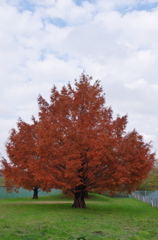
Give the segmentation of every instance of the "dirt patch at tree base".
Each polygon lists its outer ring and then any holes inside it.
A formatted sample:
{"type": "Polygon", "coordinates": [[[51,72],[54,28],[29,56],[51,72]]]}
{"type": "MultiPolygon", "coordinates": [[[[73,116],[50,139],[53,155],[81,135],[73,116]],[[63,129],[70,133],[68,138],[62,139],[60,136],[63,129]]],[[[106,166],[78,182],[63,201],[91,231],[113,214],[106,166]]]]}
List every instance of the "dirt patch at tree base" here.
{"type": "Polygon", "coordinates": [[[65,202],[61,201],[40,201],[36,200],[38,201],[35,200],[34,202],[23,202],[26,204],[54,204],[67,203],[73,203],[69,201],[63,201],[65,202]]]}
{"type": "Polygon", "coordinates": [[[74,202],[70,201],[72,202],[68,201],[64,201],[66,202],[60,201],[42,201],[34,200],[36,201],[26,202],[22,202],[8,203],[3,203],[1,204],[0,202],[0,205],[12,205],[21,204],[19,205],[24,204],[60,204],[63,203],[61,204],[68,203],[72,204],[74,202]]]}

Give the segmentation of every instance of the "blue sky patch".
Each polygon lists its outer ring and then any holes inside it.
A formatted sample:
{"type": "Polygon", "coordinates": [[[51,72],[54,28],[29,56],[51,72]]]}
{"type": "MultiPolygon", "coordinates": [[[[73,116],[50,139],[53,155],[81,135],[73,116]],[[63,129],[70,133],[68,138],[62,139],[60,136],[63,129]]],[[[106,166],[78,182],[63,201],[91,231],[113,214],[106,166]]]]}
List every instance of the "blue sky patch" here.
{"type": "Polygon", "coordinates": [[[65,21],[61,18],[50,18],[48,19],[49,23],[50,23],[58,27],[63,28],[67,25],[66,21],[65,21]]]}
{"type": "Polygon", "coordinates": [[[157,7],[158,7],[158,2],[156,3],[151,3],[143,4],[139,4],[137,5],[137,9],[135,10],[142,11],[142,10],[149,11],[153,11],[151,10],[157,7]]]}
{"type": "Polygon", "coordinates": [[[151,12],[152,10],[153,9],[157,7],[158,7],[158,2],[156,3],[140,3],[142,2],[139,3],[135,5],[131,5],[119,7],[115,8],[115,10],[121,12],[119,13],[125,14],[129,12],[136,11],[146,11],[151,12]]]}
{"type": "Polygon", "coordinates": [[[30,0],[24,0],[26,1],[21,1],[19,6],[19,10],[22,12],[27,10],[33,12],[35,9],[36,5],[30,2],[30,0]]]}
{"type": "Polygon", "coordinates": [[[87,2],[92,3],[95,1],[93,0],[73,0],[77,6],[80,6],[84,3],[82,2],[87,2]]]}
{"type": "MultiPolygon", "coordinates": [[[[22,12],[26,10],[34,12],[33,11],[35,10],[36,4],[33,4],[31,0],[24,0],[26,1],[21,1],[19,6],[19,10],[22,12]]],[[[78,6],[82,6],[83,2],[95,3],[93,2],[96,0],[73,0],[76,5],[78,6]]]]}

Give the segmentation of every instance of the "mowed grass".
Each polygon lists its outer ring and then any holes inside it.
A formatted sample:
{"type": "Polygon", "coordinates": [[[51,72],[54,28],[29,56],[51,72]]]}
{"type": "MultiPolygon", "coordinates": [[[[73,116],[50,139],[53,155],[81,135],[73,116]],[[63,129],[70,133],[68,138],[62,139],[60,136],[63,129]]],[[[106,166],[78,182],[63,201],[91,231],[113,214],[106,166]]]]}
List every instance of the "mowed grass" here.
{"type": "Polygon", "coordinates": [[[85,209],[75,209],[71,207],[73,201],[70,197],[66,197],[62,195],[45,197],[40,197],[39,200],[34,200],[26,198],[24,199],[16,199],[0,200],[0,240],[56,240],[54,239],[63,240],[69,239],[74,240],[80,239],[89,240],[135,240],[154,239],[158,239],[158,208],[153,208],[149,205],[141,202],[135,199],[113,198],[103,196],[95,194],[91,194],[89,200],[86,200],[87,208],[85,209]],[[41,202],[38,204],[33,204],[36,202],[41,202]]]}

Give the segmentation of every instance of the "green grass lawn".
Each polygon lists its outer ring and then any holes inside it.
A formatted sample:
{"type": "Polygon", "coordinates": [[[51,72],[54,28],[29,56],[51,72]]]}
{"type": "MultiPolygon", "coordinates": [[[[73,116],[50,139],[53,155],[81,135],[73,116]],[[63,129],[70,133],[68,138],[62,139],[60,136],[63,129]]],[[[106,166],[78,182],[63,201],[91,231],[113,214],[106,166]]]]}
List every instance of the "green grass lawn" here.
{"type": "Polygon", "coordinates": [[[69,239],[74,240],[101,240],[105,239],[112,240],[135,240],[154,239],[158,239],[158,208],[153,208],[149,205],[141,202],[135,199],[113,198],[103,196],[95,194],[91,194],[89,200],[86,200],[87,208],[85,209],[75,209],[71,207],[73,200],[62,195],[45,197],[40,197],[39,200],[34,200],[26,198],[24,199],[16,199],[0,200],[0,240],[56,240],[54,239],[63,240],[69,239]],[[35,204],[31,204],[34,202],[39,202],[43,201],[45,203],[35,204]],[[51,201],[58,202],[54,204],[50,203],[51,201]]]}

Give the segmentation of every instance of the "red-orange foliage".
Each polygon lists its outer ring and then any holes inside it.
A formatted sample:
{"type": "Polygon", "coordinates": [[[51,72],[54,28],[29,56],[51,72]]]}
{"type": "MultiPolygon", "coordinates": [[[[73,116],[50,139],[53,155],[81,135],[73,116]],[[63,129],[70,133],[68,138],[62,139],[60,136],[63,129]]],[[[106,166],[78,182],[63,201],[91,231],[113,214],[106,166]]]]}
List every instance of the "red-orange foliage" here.
{"type": "Polygon", "coordinates": [[[125,132],[127,121],[127,116],[118,117],[113,121],[112,114],[112,109],[109,107],[105,107],[105,101],[102,89],[98,81],[92,84],[89,76],[82,74],[80,80],[75,82],[74,89],[69,83],[67,87],[64,86],[60,92],[54,87],[51,92],[50,104],[40,96],[38,100],[40,110],[39,115],[38,140],[38,153],[41,158],[37,160],[38,169],[37,173],[42,182],[45,187],[55,187],[70,190],[75,196],[74,207],[85,207],[84,198],[85,192],[93,190],[103,191],[107,190],[114,194],[117,191],[121,192],[126,191],[131,192],[139,185],[143,178],[147,178],[148,172],[152,169],[155,159],[155,154],[150,152],[151,145],[144,143],[142,137],[134,130],[129,133],[125,132]]]}
{"type": "MultiPolygon", "coordinates": [[[[26,140],[26,146],[23,142],[23,137],[21,131],[16,135],[21,139],[19,144],[18,153],[15,145],[12,150],[12,144],[7,145],[7,149],[11,148],[9,157],[15,165],[15,167],[25,169],[25,163],[27,171],[33,175],[33,179],[41,183],[42,189],[58,188],[70,191],[74,194],[74,207],[85,207],[84,197],[87,192],[96,189],[101,192],[104,191],[110,191],[110,193],[121,192],[125,191],[130,192],[134,190],[148,174],[152,168],[155,160],[155,154],[151,152],[151,145],[144,143],[142,137],[134,130],[126,134],[127,116],[119,117],[113,120],[111,107],[105,107],[105,100],[103,91],[98,81],[91,83],[92,79],[83,73],[79,81],[75,80],[74,88],[69,84],[63,87],[60,92],[54,86],[51,92],[50,104],[40,96],[38,100],[40,110],[38,124],[26,125],[25,133],[33,126],[33,130],[34,134],[27,135],[30,140],[26,140]]],[[[14,137],[14,130],[10,136],[14,137]]],[[[13,139],[12,142],[17,141],[13,139]]]]}
{"type": "Polygon", "coordinates": [[[19,119],[18,123],[17,124],[18,130],[12,129],[8,140],[6,143],[6,149],[10,162],[3,158],[2,163],[3,169],[2,171],[5,178],[5,187],[8,192],[14,191],[18,191],[19,187],[22,187],[28,190],[34,190],[34,193],[33,198],[36,199],[38,198],[38,190],[41,186],[41,181],[36,180],[33,172],[32,167],[34,163],[38,157],[36,153],[36,137],[35,130],[37,123],[33,118],[34,123],[32,124],[28,124],[19,119]]]}

